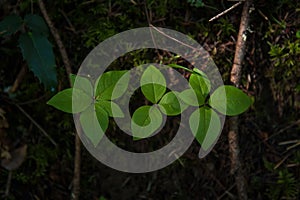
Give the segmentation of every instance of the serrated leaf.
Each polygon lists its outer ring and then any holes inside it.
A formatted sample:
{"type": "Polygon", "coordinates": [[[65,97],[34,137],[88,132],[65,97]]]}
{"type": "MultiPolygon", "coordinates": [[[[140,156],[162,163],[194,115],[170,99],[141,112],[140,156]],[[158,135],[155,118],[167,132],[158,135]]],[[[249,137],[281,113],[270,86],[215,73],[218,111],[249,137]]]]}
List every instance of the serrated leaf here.
{"type": "Polygon", "coordinates": [[[167,93],[160,99],[159,104],[158,104],[161,109],[161,111],[165,114],[169,116],[175,116],[183,112],[187,107],[187,105],[180,102],[179,97],[179,93],[177,93],[172,91],[167,93]]]}
{"type": "Polygon", "coordinates": [[[161,113],[157,107],[153,106],[140,106],[134,113],[132,117],[131,126],[132,136],[133,134],[134,139],[138,139],[145,138],[149,137],[152,134],[160,127],[163,121],[163,118],[161,113]]]}
{"type": "Polygon", "coordinates": [[[48,27],[45,22],[43,18],[41,16],[33,14],[28,14],[24,17],[24,21],[29,28],[30,28],[32,32],[35,32],[42,35],[47,36],[49,35],[49,31],[48,27]]]}
{"type": "Polygon", "coordinates": [[[166,90],[166,81],[163,75],[155,66],[151,65],[149,65],[142,75],[141,80],[141,88],[142,92],[147,99],[151,102],[153,103],[157,103],[161,98],[164,94],[166,90]]]}
{"type": "Polygon", "coordinates": [[[191,114],[191,115],[189,119],[189,124],[192,132],[195,136],[197,140],[201,145],[201,147],[205,150],[209,149],[216,141],[218,137],[221,130],[221,125],[219,117],[215,111],[205,106],[199,108],[191,114]]]}
{"type": "Polygon", "coordinates": [[[187,89],[179,93],[179,97],[182,101],[188,105],[195,106],[200,106],[198,100],[197,96],[194,90],[192,89],[187,89]]]}
{"type": "Polygon", "coordinates": [[[27,62],[30,69],[39,79],[44,85],[48,89],[56,87],[57,83],[56,73],[55,68],[55,58],[53,53],[52,46],[46,37],[39,34],[32,32],[34,33],[25,33],[20,36],[19,41],[19,46],[21,49],[24,58],[27,62]]]}
{"type": "Polygon", "coordinates": [[[232,116],[238,115],[246,111],[250,106],[252,102],[250,97],[249,97],[243,92],[239,89],[233,86],[225,85],[226,86],[221,86],[214,91],[210,98],[209,103],[210,106],[215,109],[221,113],[225,115],[232,116]]]}
{"type": "Polygon", "coordinates": [[[110,117],[118,117],[120,118],[124,117],[124,114],[119,106],[115,103],[111,101],[103,100],[97,100],[95,104],[103,109],[107,112],[110,117]]]}
{"type": "Polygon", "coordinates": [[[130,75],[127,70],[123,70],[121,71],[110,71],[103,74],[98,78],[95,85],[96,85],[95,92],[96,99],[107,100],[113,100],[118,98],[123,95],[126,90],[127,90],[129,81],[130,75]]]}
{"type": "Polygon", "coordinates": [[[90,105],[85,111],[80,114],[80,122],[82,127],[85,134],[93,144],[96,147],[102,138],[105,132],[108,127],[109,122],[109,118],[106,112],[100,107],[96,105],[90,105]]]}
{"type": "Polygon", "coordinates": [[[0,22],[0,36],[8,36],[12,34],[13,34],[19,30],[23,23],[23,21],[21,17],[17,15],[13,14],[6,17],[0,22]]]}
{"type": "Polygon", "coordinates": [[[189,77],[189,82],[191,86],[194,90],[197,96],[199,104],[202,105],[204,102],[207,95],[209,94],[211,86],[208,78],[203,72],[196,68],[195,68],[192,70],[196,73],[191,74],[190,79],[189,77]]]}
{"type": "Polygon", "coordinates": [[[62,91],[58,93],[50,99],[47,103],[47,104],[52,106],[62,111],[69,113],[78,113],[83,111],[92,104],[92,97],[88,96],[86,93],[81,90],[79,90],[74,88],[70,88],[62,91]]]}

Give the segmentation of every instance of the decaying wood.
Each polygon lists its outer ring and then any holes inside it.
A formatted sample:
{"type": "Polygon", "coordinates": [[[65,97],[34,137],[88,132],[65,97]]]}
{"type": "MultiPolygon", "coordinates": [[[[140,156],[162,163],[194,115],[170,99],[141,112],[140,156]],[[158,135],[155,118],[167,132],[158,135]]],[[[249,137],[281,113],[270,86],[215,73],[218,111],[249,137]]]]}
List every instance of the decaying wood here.
{"type": "MultiPolygon", "coordinates": [[[[231,172],[235,177],[239,198],[239,199],[244,200],[248,199],[247,192],[247,186],[246,181],[244,176],[241,162],[239,156],[240,151],[239,147],[238,130],[238,117],[232,117],[230,120],[230,130],[228,134],[229,147],[231,163],[231,172]]],[[[252,2],[253,1],[249,0],[245,2],[243,8],[241,19],[238,36],[237,40],[235,53],[233,66],[232,67],[230,81],[237,87],[239,87],[240,83],[242,68],[242,63],[244,59],[245,51],[246,47],[245,45],[247,38],[246,32],[249,24],[249,19],[250,7],[252,2]]]]}

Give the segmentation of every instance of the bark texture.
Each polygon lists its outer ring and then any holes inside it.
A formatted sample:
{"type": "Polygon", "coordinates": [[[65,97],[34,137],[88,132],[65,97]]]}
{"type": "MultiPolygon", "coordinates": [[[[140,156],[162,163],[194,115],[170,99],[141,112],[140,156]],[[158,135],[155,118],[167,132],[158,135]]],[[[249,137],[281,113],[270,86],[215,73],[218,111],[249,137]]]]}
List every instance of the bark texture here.
{"type": "MultiPolygon", "coordinates": [[[[247,183],[244,175],[240,158],[239,137],[238,139],[239,134],[238,123],[238,117],[232,117],[230,120],[230,129],[228,134],[229,148],[231,163],[231,174],[235,175],[236,186],[237,184],[238,195],[240,200],[248,200],[247,189],[247,183]]],[[[240,84],[241,75],[242,71],[242,63],[244,59],[246,46],[247,37],[246,33],[249,22],[250,8],[253,1],[249,0],[245,2],[243,8],[239,30],[236,47],[233,66],[232,67],[230,81],[238,88],[240,84]]]]}

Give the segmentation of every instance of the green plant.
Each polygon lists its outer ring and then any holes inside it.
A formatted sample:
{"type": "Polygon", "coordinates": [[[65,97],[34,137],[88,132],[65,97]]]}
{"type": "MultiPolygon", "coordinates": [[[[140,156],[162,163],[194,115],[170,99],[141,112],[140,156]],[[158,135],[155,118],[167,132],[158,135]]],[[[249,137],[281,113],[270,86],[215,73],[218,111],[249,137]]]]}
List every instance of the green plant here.
{"type": "MultiPolygon", "coordinates": [[[[162,73],[154,65],[149,65],[140,78],[140,85],[142,93],[145,97],[152,105],[144,105],[135,110],[132,116],[131,127],[133,139],[141,139],[149,136],[159,129],[163,121],[163,115],[170,116],[175,116],[181,114],[187,107],[192,106],[194,110],[189,119],[190,128],[197,140],[205,150],[209,149],[216,139],[221,129],[221,125],[218,113],[224,115],[234,116],[240,114],[248,109],[251,104],[250,98],[240,90],[232,86],[220,86],[209,96],[211,85],[210,81],[204,73],[196,68],[192,70],[186,68],[172,63],[170,67],[183,69],[191,73],[189,80],[190,88],[180,91],[173,91],[167,92],[166,81],[162,73]]],[[[123,95],[127,89],[130,77],[128,71],[124,70],[122,71],[109,71],[101,75],[95,82],[93,87],[90,80],[84,77],[72,75],[73,83],[76,79],[76,87],[71,88],[61,91],[49,100],[48,104],[68,113],[80,113],[80,123],[85,133],[92,143],[97,146],[106,130],[109,123],[109,117],[124,117],[123,111],[120,108],[113,100],[117,99],[123,95]]]]}
{"type": "Polygon", "coordinates": [[[214,25],[217,26],[215,27],[221,30],[223,35],[226,37],[230,36],[232,34],[236,33],[236,30],[232,23],[229,23],[231,22],[227,19],[221,18],[223,19],[220,19],[218,24],[214,25]]]}
{"type": "Polygon", "coordinates": [[[277,172],[277,179],[275,183],[271,184],[267,190],[267,196],[271,199],[295,199],[298,197],[299,193],[299,183],[295,178],[294,174],[290,173],[287,169],[282,169],[277,172]]]}
{"type": "MultiPolygon", "coordinates": [[[[266,77],[270,80],[270,84],[272,89],[272,95],[277,106],[277,110],[280,117],[285,116],[285,117],[293,115],[291,112],[297,105],[297,101],[294,100],[297,95],[297,85],[299,85],[300,76],[299,75],[299,62],[300,49],[299,42],[300,42],[297,31],[297,23],[291,23],[290,17],[282,18],[284,17],[278,17],[278,21],[276,18],[272,17],[272,21],[269,22],[268,29],[265,33],[265,37],[266,41],[269,46],[269,51],[268,51],[270,63],[268,68],[267,66],[266,77]]],[[[294,12],[297,13],[298,11],[293,7],[294,12]]]]}
{"type": "Polygon", "coordinates": [[[39,79],[44,85],[48,89],[54,90],[56,86],[57,82],[55,67],[55,59],[51,44],[48,40],[49,31],[47,26],[44,21],[40,16],[32,14],[27,14],[23,19],[19,16],[14,14],[6,17],[0,22],[0,36],[7,37],[14,34],[19,31],[22,32],[17,36],[19,36],[18,45],[20,47],[23,57],[27,62],[30,69],[39,79]]]}
{"type": "Polygon", "coordinates": [[[273,61],[275,66],[277,67],[281,65],[284,65],[293,70],[297,70],[292,68],[295,64],[296,65],[295,61],[296,59],[295,58],[300,55],[300,48],[299,43],[298,41],[294,42],[289,41],[287,40],[284,44],[280,45],[281,44],[274,44],[268,43],[270,47],[269,55],[271,56],[271,60],[273,61]]]}
{"type": "MultiPolygon", "coordinates": [[[[295,177],[295,174],[289,172],[287,168],[276,168],[275,164],[264,159],[264,165],[268,171],[269,171],[273,174],[276,174],[276,177],[273,177],[274,180],[269,184],[266,190],[266,195],[267,195],[269,199],[295,199],[300,196],[299,195],[299,188],[300,184],[295,177]]],[[[297,152],[295,156],[296,158],[297,156],[297,152]]]]}

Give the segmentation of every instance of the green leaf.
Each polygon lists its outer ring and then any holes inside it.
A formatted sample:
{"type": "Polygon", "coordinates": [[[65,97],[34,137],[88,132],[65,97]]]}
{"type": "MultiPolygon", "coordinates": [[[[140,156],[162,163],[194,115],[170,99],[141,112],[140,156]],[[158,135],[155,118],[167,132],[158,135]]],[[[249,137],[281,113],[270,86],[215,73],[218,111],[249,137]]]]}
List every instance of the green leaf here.
{"type": "Polygon", "coordinates": [[[141,87],[142,91],[142,92],[147,99],[154,104],[158,102],[164,94],[166,90],[167,89],[163,86],[158,84],[146,84],[141,87]]]}
{"type": "Polygon", "coordinates": [[[208,78],[203,72],[196,68],[195,68],[192,70],[196,73],[191,74],[190,79],[189,77],[189,82],[191,86],[194,90],[197,96],[199,104],[201,105],[204,104],[206,96],[209,94],[211,86],[208,78]]]}
{"type": "Polygon", "coordinates": [[[134,139],[138,139],[145,138],[149,137],[152,134],[160,127],[163,121],[162,115],[158,108],[154,106],[140,106],[134,113],[132,117],[131,126],[132,134],[134,137],[134,139]]]}
{"type": "Polygon", "coordinates": [[[227,86],[221,86],[214,91],[210,98],[209,103],[210,106],[215,109],[221,113],[225,115],[232,116],[238,115],[246,111],[250,106],[252,102],[250,97],[249,97],[243,92],[239,89],[233,86],[225,85],[227,86]]]}
{"type": "Polygon", "coordinates": [[[84,111],[92,102],[92,98],[82,91],[74,88],[70,88],[62,91],[58,93],[50,99],[47,103],[47,104],[52,106],[62,111],[69,113],[78,113],[84,111]]]}
{"type": "Polygon", "coordinates": [[[55,68],[55,58],[53,53],[52,46],[46,37],[39,34],[32,32],[34,33],[25,33],[20,36],[19,41],[19,46],[21,49],[24,59],[26,60],[31,71],[33,71],[34,75],[38,77],[41,82],[43,83],[46,88],[50,89],[56,87],[57,83],[56,73],[55,68]]]}
{"type": "Polygon", "coordinates": [[[12,34],[13,34],[19,30],[23,23],[23,22],[20,16],[14,14],[6,17],[0,22],[0,36],[8,36],[12,34]]]}
{"type": "Polygon", "coordinates": [[[192,89],[187,89],[179,93],[179,97],[182,101],[188,105],[195,106],[200,106],[198,100],[197,96],[194,90],[192,89]]]}
{"type": "Polygon", "coordinates": [[[181,101],[177,98],[179,98],[178,93],[172,91],[167,93],[162,97],[162,98],[158,104],[161,109],[161,111],[165,114],[169,116],[175,116],[179,114],[184,111],[187,107],[188,106],[179,102],[181,101]]]}
{"type": "Polygon", "coordinates": [[[124,114],[120,108],[117,104],[111,101],[103,100],[97,100],[95,104],[100,107],[104,109],[108,114],[111,117],[117,117],[121,118],[124,117],[124,114]]]}
{"type": "Polygon", "coordinates": [[[72,87],[73,87],[80,90],[84,91],[86,94],[92,97],[93,95],[93,87],[89,79],[82,76],[74,75],[75,74],[70,74],[71,84],[72,82],[72,87]]]}
{"type": "Polygon", "coordinates": [[[192,132],[195,136],[197,140],[201,145],[201,147],[205,150],[209,149],[215,142],[221,130],[221,125],[219,117],[215,111],[205,106],[201,107],[192,113],[189,119],[189,124],[192,132]]]}
{"type": "Polygon", "coordinates": [[[118,98],[123,95],[126,90],[127,90],[129,81],[130,75],[127,70],[124,70],[120,71],[110,71],[103,74],[98,78],[95,85],[97,86],[96,89],[95,93],[96,99],[109,100],[117,99],[118,98]]]}
{"type": "Polygon", "coordinates": [[[147,68],[144,72],[141,78],[141,88],[142,92],[147,99],[151,102],[153,103],[157,103],[161,98],[164,94],[166,90],[166,81],[163,75],[155,66],[151,65],[147,67],[147,68]]]}
{"type": "Polygon", "coordinates": [[[80,114],[80,122],[82,127],[85,134],[90,140],[93,144],[96,147],[102,138],[105,132],[108,127],[109,122],[109,118],[106,112],[100,107],[96,105],[90,105],[85,111],[80,114]]]}
{"type": "Polygon", "coordinates": [[[24,17],[24,21],[28,27],[33,31],[31,32],[35,32],[42,35],[47,36],[49,35],[49,31],[48,27],[45,22],[43,18],[41,16],[33,14],[28,14],[24,17]]]}
{"type": "Polygon", "coordinates": [[[175,68],[182,69],[191,73],[193,73],[193,70],[191,70],[187,68],[180,65],[174,64],[171,64],[167,65],[173,68],[175,68]]]}

